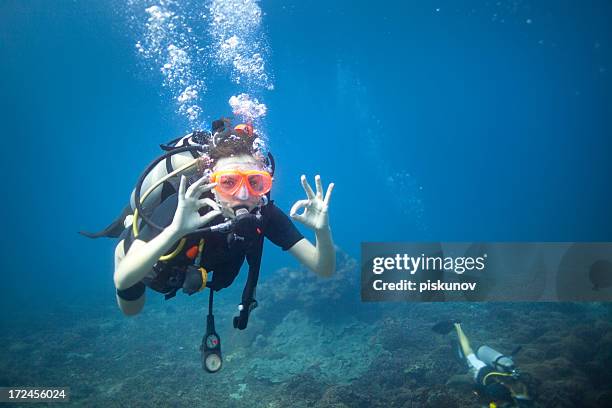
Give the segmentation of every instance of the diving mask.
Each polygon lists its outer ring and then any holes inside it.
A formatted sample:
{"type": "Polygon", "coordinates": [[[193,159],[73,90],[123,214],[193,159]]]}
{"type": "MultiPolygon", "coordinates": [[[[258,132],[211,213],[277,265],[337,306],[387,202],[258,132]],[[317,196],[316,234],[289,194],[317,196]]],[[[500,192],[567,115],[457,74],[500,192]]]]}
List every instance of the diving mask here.
{"type": "Polygon", "coordinates": [[[270,191],[272,186],[272,176],[267,171],[253,170],[246,171],[234,170],[227,170],[223,171],[218,171],[211,174],[210,179],[211,183],[217,183],[215,190],[223,194],[230,195],[235,195],[244,184],[251,195],[261,197],[270,191]]]}

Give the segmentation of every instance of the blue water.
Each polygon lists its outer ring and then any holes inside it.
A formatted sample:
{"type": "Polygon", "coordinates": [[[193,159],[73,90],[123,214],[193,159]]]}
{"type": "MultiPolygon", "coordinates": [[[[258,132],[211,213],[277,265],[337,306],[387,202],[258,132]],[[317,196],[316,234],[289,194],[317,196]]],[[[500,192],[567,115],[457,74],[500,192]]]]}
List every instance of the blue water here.
{"type": "MultiPolygon", "coordinates": [[[[263,2],[263,26],[270,51],[266,64],[273,78],[274,90],[256,89],[257,95],[269,108],[264,124],[278,165],[273,197],[285,212],[304,195],[298,177],[320,174],[325,185],[335,182],[329,216],[335,243],[352,257],[358,258],[361,241],[612,241],[611,147],[612,121],[612,5],[609,1],[374,2],[341,0],[333,2],[263,2]]],[[[1,162],[4,178],[2,243],[2,324],[11,327],[27,324],[10,318],[15,310],[35,318],[43,308],[82,305],[88,311],[104,310],[115,302],[112,275],[114,242],[85,240],[76,231],[101,229],[121,211],[140,172],[160,152],[158,144],[192,131],[188,120],[179,114],[159,72],[139,56],[134,46],[141,34],[145,13],[135,14],[122,2],[7,1],[0,3],[0,119],[5,153],[1,162]]],[[[203,122],[231,113],[227,99],[243,89],[220,71],[208,77],[203,122]]],[[[268,243],[265,252],[262,279],[283,266],[296,267],[294,259],[268,243]]],[[[313,239],[312,231],[301,228],[306,237],[313,239]]]]}
{"type": "MultiPolygon", "coordinates": [[[[294,1],[281,6],[263,5],[276,89],[263,95],[270,112],[265,121],[279,168],[274,197],[285,210],[304,195],[297,178],[303,173],[337,183],[331,207],[331,223],[337,244],[356,256],[360,241],[421,240],[611,240],[610,160],[612,47],[608,18],[612,10],[607,1],[582,6],[571,2],[504,2],[500,4],[431,2],[415,5],[339,2],[316,6],[294,1]],[[387,181],[398,173],[403,183],[387,181]]],[[[6,145],[17,151],[4,158],[7,253],[15,255],[3,260],[4,268],[13,271],[7,283],[12,288],[72,288],[110,286],[111,243],[92,243],[74,234],[77,230],[102,226],[120,210],[141,169],[159,152],[157,144],[190,131],[160,86],[160,74],[146,71],[133,46],[139,33],[129,29],[125,17],[114,10],[122,3],[49,5],[45,2],[6,2],[2,6],[1,113],[6,145]],[[44,265],[22,262],[35,252],[44,265]]],[[[220,77],[208,85],[207,111],[211,118],[230,113],[227,99],[238,87],[220,77]]],[[[271,249],[263,265],[273,269],[291,260],[271,249]]]]}

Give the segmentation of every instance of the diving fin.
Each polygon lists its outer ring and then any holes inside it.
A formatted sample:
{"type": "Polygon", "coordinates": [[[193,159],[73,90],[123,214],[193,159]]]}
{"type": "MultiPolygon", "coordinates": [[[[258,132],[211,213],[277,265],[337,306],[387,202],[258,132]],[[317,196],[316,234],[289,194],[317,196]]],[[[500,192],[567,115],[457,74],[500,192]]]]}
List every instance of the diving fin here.
{"type": "Polygon", "coordinates": [[[433,331],[439,334],[447,334],[451,332],[454,328],[454,324],[456,323],[460,323],[460,321],[456,320],[449,320],[445,321],[442,321],[435,324],[432,328],[433,331]]]}
{"type": "Polygon", "coordinates": [[[118,217],[109,225],[103,230],[98,232],[79,231],[79,234],[92,239],[103,237],[114,238],[118,238],[125,229],[124,221],[127,216],[132,213],[132,209],[130,205],[127,205],[123,210],[120,216],[118,217]]]}

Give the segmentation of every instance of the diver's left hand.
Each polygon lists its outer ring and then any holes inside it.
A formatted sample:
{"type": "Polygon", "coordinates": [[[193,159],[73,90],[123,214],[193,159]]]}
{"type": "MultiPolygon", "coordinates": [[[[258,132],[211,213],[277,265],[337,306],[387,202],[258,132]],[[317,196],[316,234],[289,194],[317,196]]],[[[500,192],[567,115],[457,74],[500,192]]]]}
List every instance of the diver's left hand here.
{"type": "Polygon", "coordinates": [[[328,207],[334,183],[330,183],[327,189],[325,196],[323,196],[323,189],[321,179],[319,175],[315,176],[316,195],[306,180],[306,175],[301,175],[301,181],[307,196],[307,200],[299,200],[293,205],[290,211],[290,217],[315,230],[321,230],[329,227],[328,212],[328,207]],[[306,208],[301,215],[296,212],[301,208],[306,208]]]}

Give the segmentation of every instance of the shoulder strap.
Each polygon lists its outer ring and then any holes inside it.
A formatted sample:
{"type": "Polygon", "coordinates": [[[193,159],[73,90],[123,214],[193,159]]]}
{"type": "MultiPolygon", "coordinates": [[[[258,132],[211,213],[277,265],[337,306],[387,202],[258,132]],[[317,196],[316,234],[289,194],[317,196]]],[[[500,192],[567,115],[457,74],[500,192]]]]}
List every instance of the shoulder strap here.
{"type": "Polygon", "coordinates": [[[246,257],[249,268],[247,280],[243,290],[241,306],[239,315],[234,317],[233,322],[234,328],[241,330],[245,329],[247,326],[250,312],[257,307],[257,302],[254,296],[259,277],[261,261],[263,249],[263,233],[260,233],[259,237],[247,253],[246,257]]]}
{"type": "MultiPolygon", "coordinates": [[[[181,147],[192,146],[196,146],[195,144],[191,144],[189,141],[190,136],[184,136],[176,138],[170,141],[165,144],[160,144],[160,148],[165,151],[171,151],[181,147]],[[177,144],[180,140],[181,144],[177,144]]],[[[170,156],[165,159],[166,170],[168,174],[175,170],[172,165],[172,157],[170,156]]],[[[190,153],[194,159],[198,158],[200,156],[194,151],[190,151],[190,153]]]]}
{"type": "Polygon", "coordinates": [[[170,151],[174,149],[179,146],[175,146],[177,142],[181,140],[184,136],[180,136],[168,142],[161,144],[160,143],[160,148],[165,151],[170,151]]]}
{"type": "MultiPolygon", "coordinates": [[[[260,272],[261,261],[263,253],[264,237],[264,233],[259,227],[257,231],[258,235],[256,242],[253,243],[247,251],[246,257],[249,268],[247,279],[243,290],[241,306],[239,315],[234,317],[233,322],[234,328],[242,330],[247,327],[250,312],[258,306],[255,296],[256,289],[260,272]]],[[[266,211],[262,209],[262,216],[266,211]]],[[[267,194],[268,198],[270,198],[270,193],[267,194]]]]}
{"type": "MultiPolygon", "coordinates": [[[[193,136],[195,132],[185,136],[181,136],[170,141],[166,143],[160,144],[161,149],[167,152],[171,151],[180,147],[191,146],[197,146],[189,142],[189,138],[193,136]],[[182,140],[181,144],[177,144],[177,143],[182,140]]],[[[191,151],[192,156],[195,158],[199,157],[195,152],[191,151]]]]}
{"type": "Polygon", "coordinates": [[[269,151],[267,155],[271,175],[274,176],[275,170],[275,161],[273,156],[269,151]]]}

